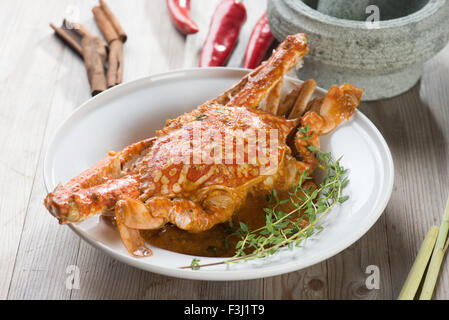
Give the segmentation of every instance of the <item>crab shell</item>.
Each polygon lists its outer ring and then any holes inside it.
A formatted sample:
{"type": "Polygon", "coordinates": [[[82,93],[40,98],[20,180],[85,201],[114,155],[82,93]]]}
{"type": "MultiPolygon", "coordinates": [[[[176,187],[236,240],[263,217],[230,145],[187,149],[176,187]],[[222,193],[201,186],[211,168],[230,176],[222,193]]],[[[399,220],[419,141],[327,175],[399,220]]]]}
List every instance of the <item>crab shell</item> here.
{"type": "Polygon", "coordinates": [[[160,136],[155,142],[147,154],[131,165],[126,172],[132,175],[137,174],[140,178],[141,200],[146,200],[151,197],[158,195],[169,197],[182,197],[201,202],[202,195],[213,188],[230,189],[246,189],[272,175],[276,174],[286,152],[291,152],[286,143],[288,135],[297,125],[297,121],[288,120],[256,109],[252,110],[244,107],[235,107],[204,104],[194,111],[169,122],[164,129],[158,132],[160,136]]]}

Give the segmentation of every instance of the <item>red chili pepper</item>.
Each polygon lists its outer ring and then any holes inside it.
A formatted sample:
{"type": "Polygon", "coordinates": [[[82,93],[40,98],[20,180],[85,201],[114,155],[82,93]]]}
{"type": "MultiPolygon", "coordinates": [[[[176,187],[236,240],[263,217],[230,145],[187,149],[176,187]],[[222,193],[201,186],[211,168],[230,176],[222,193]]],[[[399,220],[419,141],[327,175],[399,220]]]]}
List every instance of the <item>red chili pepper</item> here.
{"type": "Polygon", "coordinates": [[[250,36],[245,55],[244,60],[243,67],[253,69],[257,67],[265,56],[267,52],[272,45],[275,39],[271,32],[266,13],[265,12],[257,22],[250,36]]]}
{"type": "Polygon", "coordinates": [[[211,21],[210,28],[201,52],[199,64],[200,67],[215,66],[221,66],[225,65],[237,42],[241,28],[245,21],[247,16],[245,7],[242,2],[235,0],[222,0],[217,7],[211,21]]]}
{"type": "Polygon", "coordinates": [[[184,34],[191,34],[198,33],[199,29],[196,23],[191,19],[189,14],[190,8],[190,0],[166,0],[167,7],[172,21],[180,32],[184,34]]]}

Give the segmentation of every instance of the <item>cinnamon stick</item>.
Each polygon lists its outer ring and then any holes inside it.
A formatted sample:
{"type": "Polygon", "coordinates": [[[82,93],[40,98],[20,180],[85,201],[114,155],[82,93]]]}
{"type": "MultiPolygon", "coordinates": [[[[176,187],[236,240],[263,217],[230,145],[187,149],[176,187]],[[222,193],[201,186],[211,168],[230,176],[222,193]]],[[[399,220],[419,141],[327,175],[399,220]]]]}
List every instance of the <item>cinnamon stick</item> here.
{"type": "MultiPolygon", "coordinates": [[[[82,38],[87,36],[92,37],[94,37],[82,24],[69,21],[66,19],[63,20],[63,28],[65,31],[64,27],[68,25],[73,26],[73,29],[70,29],[75,33],[82,39],[82,38]]],[[[104,41],[99,38],[101,40],[102,44],[108,52],[108,46],[104,41]]]]}
{"type": "Polygon", "coordinates": [[[103,0],[100,0],[100,6],[96,6],[92,10],[96,22],[98,26],[109,45],[109,53],[107,77],[107,85],[109,88],[122,82],[123,66],[123,44],[126,40],[127,36],[117,19],[108,6],[103,0]]]}
{"type": "Polygon", "coordinates": [[[100,6],[95,6],[92,10],[95,20],[97,24],[105,38],[109,45],[112,41],[119,39],[119,36],[114,27],[100,6]]]}
{"type": "Polygon", "coordinates": [[[56,35],[62,39],[83,58],[89,83],[91,88],[92,97],[108,88],[105,74],[105,64],[108,54],[108,48],[106,43],[100,38],[93,35],[79,23],[74,23],[64,19],[61,28],[57,27],[53,24],[49,24],[55,31],[56,35]]]}
{"type": "Polygon", "coordinates": [[[70,27],[70,30],[72,30],[78,35],[81,37],[88,36],[93,36],[82,24],[68,20],[69,19],[64,18],[63,21],[62,28],[67,29],[70,27]]]}
{"type": "Polygon", "coordinates": [[[112,12],[109,7],[103,0],[100,0],[100,6],[95,6],[92,10],[95,20],[107,43],[98,37],[94,36],[79,23],[74,23],[64,20],[63,27],[59,28],[52,24],[50,24],[58,36],[62,39],[84,59],[85,67],[93,96],[106,89],[122,82],[123,68],[123,43],[127,40],[127,36],[120,24],[117,18],[112,12]],[[107,76],[105,76],[105,63],[108,58],[108,65],[107,76]]]}
{"type": "Polygon", "coordinates": [[[50,23],[50,27],[54,30],[56,35],[62,40],[69,45],[69,47],[73,49],[80,57],[83,57],[82,48],[78,42],[72,37],[71,37],[67,31],[54,25],[53,23],[50,23]]]}
{"type": "Polygon", "coordinates": [[[91,89],[92,97],[99,93],[107,89],[106,82],[104,66],[107,56],[107,52],[103,41],[98,37],[96,37],[87,35],[82,38],[81,44],[85,65],[86,70],[91,89]]]}
{"type": "Polygon", "coordinates": [[[100,6],[109,20],[113,26],[116,32],[119,36],[122,42],[125,43],[127,39],[127,35],[121,26],[118,20],[104,0],[100,0],[100,6]]]}
{"type": "Polygon", "coordinates": [[[123,56],[123,42],[120,40],[115,40],[110,43],[110,50],[108,64],[107,80],[107,84],[108,88],[116,85],[122,83],[123,64],[122,66],[123,56]]]}

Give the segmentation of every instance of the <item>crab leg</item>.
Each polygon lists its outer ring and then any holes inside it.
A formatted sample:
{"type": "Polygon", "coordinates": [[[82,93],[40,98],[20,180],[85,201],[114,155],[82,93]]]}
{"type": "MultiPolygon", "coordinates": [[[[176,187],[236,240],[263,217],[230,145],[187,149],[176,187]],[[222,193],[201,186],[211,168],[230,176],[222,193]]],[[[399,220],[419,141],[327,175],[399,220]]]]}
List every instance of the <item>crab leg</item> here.
{"type": "Polygon", "coordinates": [[[273,88],[269,92],[266,100],[266,104],[263,110],[272,114],[277,114],[278,109],[279,105],[280,97],[283,83],[283,79],[281,78],[273,88]]]}
{"type": "MultiPolygon", "coordinates": [[[[320,129],[316,128],[314,129],[321,135],[327,134],[333,130],[343,121],[351,117],[360,103],[363,95],[363,90],[357,88],[349,84],[345,84],[340,87],[336,86],[331,87],[325,97],[319,109],[319,114],[323,119],[324,121],[320,129]]],[[[308,115],[312,112],[307,112],[302,121],[304,123],[308,121],[308,115]]]]}
{"type": "Polygon", "coordinates": [[[116,154],[116,155],[120,160],[122,167],[129,161],[134,157],[140,154],[146,149],[150,148],[153,144],[156,141],[157,137],[155,137],[151,138],[145,139],[126,147],[121,151],[116,154]]]}
{"type": "Polygon", "coordinates": [[[123,223],[121,216],[121,211],[125,210],[126,202],[118,201],[116,207],[116,219],[117,227],[119,231],[122,241],[129,253],[135,256],[139,257],[152,256],[152,251],[148,248],[147,248],[143,239],[140,234],[140,230],[129,228],[123,223]]]}
{"type": "Polygon", "coordinates": [[[321,107],[324,100],[324,98],[320,97],[321,98],[316,98],[309,101],[307,108],[308,111],[313,111],[317,113],[318,114],[320,114],[321,107]]]}
{"type": "Polygon", "coordinates": [[[118,179],[113,179],[109,180],[104,183],[88,188],[68,188],[60,184],[56,187],[54,191],[45,198],[44,203],[48,210],[63,224],[70,222],[79,222],[95,214],[114,209],[115,202],[124,194],[138,197],[140,193],[139,188],[139,182],[137,178],[132,176],[128,176],[118,179]]]}
{"type": "MultiPolygon", "coordinates": [[[[129,228],[136,229],[148,230],[160,228],[162,226],[167,222],[167,219],[156,217],[152,215],[147,207],[142,201],[136,200],[132,198],[127,196],[123,196],[117,203],[120,207],[118,212],[124,225],[125,225],[129,228]]],[[[117,207],[116,210],[117,213],[117,207]]]]}
{"type": "Polygon", "coordinates": [[[164,225],[166,221],[162,218],[153,217],[145,205],[141,202],[130,197],[124,196],[116,204],[115,209],[115,213],[117,225],[122,241],[129,252],[136,256],[148,256],[152,255],[152,251],[146,247],[144,241],[141,236],[139,230],[150,229],[155,229],[164,225]]]}
{"type": "Polygon", "coordinates": [[[309,174],[316,168],[317,162],[315,153],[310,151],[309,146],[313,146],[319,150],[319,136],[329,133],[339,125],[344,119],[349,119],[359,105],[364,91],[351,85],[345,84],[341,87],[335,86],[331,87],[320,105],[321,99],[313,100],[308,105],[319,111],[319,115],[316,111],[308,111],[304,116],[300,118],[302,128],[308,128],[307,132],[299,129],[295,136],[294,144],[295,148],[294,155],[300,160],[299,162],[309,167],[309,174]]]}
{"type": "Polygon", "coordinates": [[[204,231],[213,227],[214,225],[228,221],[240,203],[234,194],[221,190],[214,190],[209,192],[204,200],[199,204],[189,199],[179,198],[171,199],[164,197],[155,197],[150,199],[146,204],[150,211],[152,216],[166,219],[170,223],[175,224],[178,228],[195,233],[204,231]]]}
{"type": "Polygon", "coordinates": [[[115,203],[121,195],[126,194],[136,198],[139,194],[139,182],[137,176],[128,176],[124,177],[123,168],[127,162],[151,146],[155,138],[151,138],[136,143],[125,148],[121,151],[100,161],[90,168],[84,171],[64,185],[59,184],[54,191],[48,194],[44,201],[44,203],[48,210],[63,223],[81,221],[94,214],[107,211],[113,209],[115,203]]]}
{"type": "Polygon", "coordinates": [[[293,89],[284,97],[279,105],[277,113],[278,116],[285,116],[289,114],[295,103],[301,89],[302,85],[302,84],[298,86],[297,86],[293,89]]]}
{"type": "Polygon", "coordinates": [[[239,86],[240,91],[229,100],[226,105],[233,106],[257,107],[262,99],[266,96],[271,89],[276,86],[283,77],[291,68],[297,64],[308,51],[305,35],[303,34],[289,35],[275,52],[260,69],[256,69],[257,71],[250,74],[243,86],[239,86]]]}
{"type": "Polygon", "coordinates": [[[316,149],[320,149],[319,137],[319,133],[323,125],[323,118],[314,112],[309,112],[306,117],[301,118],[301,128],[309,127],[308,132],[305,132],[301,130],[298,130],[295,136],[294,145],[295,149],[294,154],[296,158],[299,158],[298,165],[307,169],[309,174],[310,174],[314,171],[318,164],[315,153],[308,148],[313,145],[316,149]]]}
{"type": "Polygon", "coordinates": [[[277,115],[281,116],[285,116],[289,115],[289,119],[293,119],[303,115],[309,108],[308,102],[313,94],[316,87],[316,83],[313,79],[309,79],[293,89],[286,95],[280,104],[278,110],[277,115]]]}
{"type": "Polygon", "coordinates": [[[216,104],[225,105],[237,94],[241,91],[251,78],[255,76],[263,68],[266,63],[267,62],[262,62],[259,66],[244,77],[235,85],[231,88],[222,93],[221,95],[214,99],[207,102],[207,104],[216,104]]]}
{"type": "Polygon", "coordinates": [[[307,110],[308,103],[315,90],[317,85],[315,81],[313,79],[309,79],[302,84],[301,89],[294,105],[289,115],[289,119],[292,119],[297,118],[303,115],[307,110]]]}
{"type": "Polygon", "coordinates": [[[126,147],[122,150],[98,162],[93,166],[87,169],[65,184],[66,189],[83,188],[88,188],[103,183],[105,178],[114,179],[118,178],[122,176],[122,170],[124,165],[135,156],[139,154],[144,150],[152,145],[156,138],[149,138],[151,139],[146,139],[126,147]]]}
{"type": "Polygon", "coordinates": [[[160,196],[149,199],[145,204],[130,197],[124,196],[117,202],[115,212],[117,224],[121,238],[125,246],[130,253],[136,256],[146,256],[151,255],[151,250],[146,247],[142,238],[138,230],[146,230],[159,229],[168,222],[172,223],[181,229],[195,233],[204,231],[210,229],[216,224],[225,222],[229,220],[238,205],[238,201],[228,192],[221,190],[212,190],[207,195],[205,199],[200,205],[193,201],[187,199],[179,198],[172,199],[160,196]]]}

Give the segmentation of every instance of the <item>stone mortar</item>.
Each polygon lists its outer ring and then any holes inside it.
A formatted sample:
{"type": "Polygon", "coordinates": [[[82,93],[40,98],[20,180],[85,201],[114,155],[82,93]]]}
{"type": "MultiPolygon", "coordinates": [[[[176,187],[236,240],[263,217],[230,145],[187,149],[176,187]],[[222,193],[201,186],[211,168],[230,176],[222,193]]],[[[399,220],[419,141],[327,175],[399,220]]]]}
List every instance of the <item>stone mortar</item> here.
{"type": "Polygon", "coordinates": [[[274,36],[281,42],[287,35],[301,32],[306,33],[310,50],[308,55],[304,59],[304,67],[298,70],[298,76],[302,79],[314,78],[322,88],[328,88],[334,84],[350,83],[366,90],[363,101],[369,101],[392,97],[402,93],[414,86],[421,76],[424,62],[428,60],[441,50],[449,40],[449,3],[445,0],[430,0],[419,10],[403,17],[378,22],[378,26],[374,28],[364,21],[347,20],[334,17],[324,14],[312,8],[300,0],[268,0],[267,12],[270,25],[274,36]]]}

